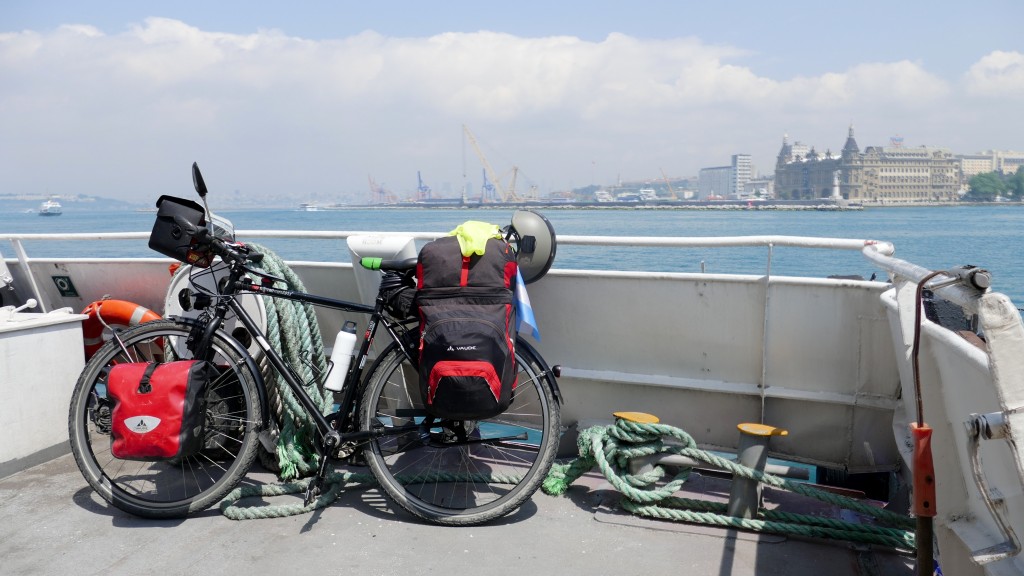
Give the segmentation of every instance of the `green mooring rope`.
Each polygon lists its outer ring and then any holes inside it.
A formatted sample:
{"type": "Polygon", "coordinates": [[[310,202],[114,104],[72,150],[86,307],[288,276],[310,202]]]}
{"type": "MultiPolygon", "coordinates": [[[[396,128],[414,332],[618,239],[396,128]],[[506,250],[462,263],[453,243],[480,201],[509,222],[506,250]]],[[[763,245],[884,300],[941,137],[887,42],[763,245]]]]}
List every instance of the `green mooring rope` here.
{"type": "MultiPolygon", "coordinates": [[[[284,380],[276,370],[266,369],[264,375],[274,414],[274,423],[278,428],[275,440],[276,451],[267,467],[275,470],[284,484],[260,486],[261,494],[251,494],[253,487],[237,489],[227,497],[238,499],[246,496],[286,494],[304,490],[310,480],[294,481],[311,475],[317,471],[319,457],[312,443],[316,433],[315,426],[284,380]],[[240,489],[245,495],[235,495],[240,489]]],[[[322,375],[326,373],[326,361],[323,340],[312,305],[283,299],[263,298],[267,321],[267,337],[272,347],[287,361],[322,414],[328,413],[333,403],[332,395],[323,393],[320,384],[322,375]]],[[[364,482],[364,478],[332,474],[331,488],[324,491],[311,507],[279,506],[266,506],[258,513],[255,508],[246,508],[253,517],[270,517],[302,513],[303,509],[326,505],[338,497],[341,487],[348,482],[364,482]]],[[[259,268],[265,272],[285,279],[288,290],[305,291],[303,282],[282,259],[265,246],[250,244],[251,248],[264,256],[259,268]]],[[[230,502],[222,502],[221,507],[229,517],[241,515],[233,511],[230,502]]],[[[189,273],[190,268],[182,266],[176,274],[189,273]]]]}
{"type": "Polygon", "coordinates": [[[270,497],[304,493],[312,478],[277,484],[269,484],[237,487],[222,499],[219,505],[223,515],[233,520],[277,518],[307,513],[331,505],[341,494],[342,490],[347,484],[368,485],[376,484],[374,478],[366,474],[330,472],[325,479],[322,491],[318,497],[308,505],[300,504],[292,504],[240,506],[237,502],[248,497],[270,497]]]}
{"type": "Polygon", "coordinates": [[[614,425],[590,427],[580,432],[578,443],[580,456],[568,464],[555,464],[542,485],[543,491],[551,495],[562,495],[574,481],[596,466],[616,489],[623,494],[621,505],[626,510],[645,517],[706,524],[772,533],[836,539],[882,545],[905,550],[914,550],[913,519],[868,505],[851,498],[816,489],[806,484],[791,481],[746,467],[697,448],[694,439],[682,429],[662,424],[642,424],[618,418],[614,425]],[[870,516],[893,527],[866,525],[831,519],[760,509],[756,519],[744,519],[726,515],[727,505],[671,496],[687,481],[691,469],[684,469],[664,485],[655,486],[667,473],[658,465],[645,474],[633,475],[628,473],[628,459],[660,453],[684,455],[725,470],[736,476],[751,479],[770,486],[787,490],[870,516]],[[674,438],[683,444],[665,443],[662,438],[674,438]]]}
{"type": "MultiPolygon", "coordinates": [[[[332,396],[323,392],[320,385],[321,375],[326,373],[326,362],[323,340],[312,305],[279,298],[263,298],[267,319],[267,335],[272,347],[285,359],[305,386],[305,390],[323,414],[328,414],[332,404],[332,396]]],[[[282,405],[278,423],[281,429],[276,441],[277,463],[281,480],[293,480],[314,474],[319,461],[312,442],[316,433],[315,426],[282,377],[274,370],[269,370],[268,389],[274,390],[282,405]]],[[[285,278],[289,290],[305,292],[305,288],[301,280],[285,262],[269,249],[258,244],[250,244],[251,248],[265,256],[260,266],[266,273],[285,278]]]]}

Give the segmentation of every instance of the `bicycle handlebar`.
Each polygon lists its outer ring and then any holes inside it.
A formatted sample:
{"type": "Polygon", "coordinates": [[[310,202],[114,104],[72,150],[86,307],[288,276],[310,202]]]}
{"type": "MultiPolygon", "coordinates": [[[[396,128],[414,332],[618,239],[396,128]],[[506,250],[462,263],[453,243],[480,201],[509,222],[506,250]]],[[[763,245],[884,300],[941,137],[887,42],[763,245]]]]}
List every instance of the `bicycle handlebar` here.
{"type": "Polygon", "coordinates": [[[257,263],[263,259],[263,254],[257,253],[250,253],[243,245],[227,243],[213,235],[208,229],[199,227],[179,215],[174,215],[174,221],[189,235],[195,237],[199,245],[209,246],[213,254],[230,263],[245,264],[248,260],[257,263]]]}

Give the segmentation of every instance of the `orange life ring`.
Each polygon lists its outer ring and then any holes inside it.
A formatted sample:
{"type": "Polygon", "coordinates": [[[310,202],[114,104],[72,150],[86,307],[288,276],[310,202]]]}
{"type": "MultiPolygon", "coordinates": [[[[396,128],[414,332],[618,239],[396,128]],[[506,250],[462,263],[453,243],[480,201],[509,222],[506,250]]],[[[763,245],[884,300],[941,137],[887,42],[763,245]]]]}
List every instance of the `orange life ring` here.
{"type": "Polygon", "coordinates": [[[131,302],[120,300],[102,300],[91,303],[81,312],[89,316],[82,323],[85,355],[85,359],[89,360],[104,344],[104,331],[106,327],[130,327],[146,322],[161,319],[160,315],[147,308],[131,302]]]}

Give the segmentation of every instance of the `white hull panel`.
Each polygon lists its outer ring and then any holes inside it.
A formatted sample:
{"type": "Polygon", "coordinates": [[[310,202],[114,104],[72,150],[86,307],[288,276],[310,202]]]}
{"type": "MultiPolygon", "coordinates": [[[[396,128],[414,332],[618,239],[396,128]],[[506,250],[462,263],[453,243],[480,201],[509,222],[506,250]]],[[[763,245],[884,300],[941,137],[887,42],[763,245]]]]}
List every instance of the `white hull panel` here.
{"type": "MultiPolygon", "coordinates": [[[[761,422],[789,430],[789,436],[773,438],[769,449],[774,456],[851,472],[898,471],[908,479],[912,471],[908,424],[917,417],[912,356],[914,302],[906,296],[929,271],[891,257],[893,247],[863,241],[782,237],[728,238],[625,238],[567,237],[558,242],[608,246],[693,246],[784,245],[857,250],[891,274],[886,282],[774,276],[619,272],[555,269],[529,289],[543,339],[536,346],[549,363],[562,366],[563,423],[570,426],[611,419],[612,411],[646,411],[689,432],[704,447],[731,450],[737,446],[739,422],[761,422]]],[[[1024,569],[1014,528],[1024,526],[1024,334],[1020,314],[1006,296],[957,285],[933,288],[937,296],[976,316],[983,343],[925,320],[921,330],[919,365],[925,420],[934,430],[932,445],[936,476],[936,533],[945,574],[1023,574],[1024,569]]],[[[0,280],[10,275],[19,301],[37,297],[45,311],[68,306],[77,312],[104,296],[133,301],[164,314],[170,276],[166,259],[28,259],[14,238],[16,257],[2,261],[0,280]],[[59,277],[71,279],[78,295],[69,295],[59,277]]],[[[372,277],[355,273],[351,263],[289,262],[309,291],[334,298],[372,301],[372,277]]],[[[322,333],[333,334],[346,319],[365,327],[365,317],[318,308],[322,333]]],[[[303,237],[335,240],[355,233],[315,232],[303,237]]],[[[435,232],[412,235],[417,242],[437,236],[435,232]]],[[[264,236],[300,236],[305,233],[267,232],[264,236]]],[[[119,237],[137,239],[146,235],[131,233],[119,237]]]]}

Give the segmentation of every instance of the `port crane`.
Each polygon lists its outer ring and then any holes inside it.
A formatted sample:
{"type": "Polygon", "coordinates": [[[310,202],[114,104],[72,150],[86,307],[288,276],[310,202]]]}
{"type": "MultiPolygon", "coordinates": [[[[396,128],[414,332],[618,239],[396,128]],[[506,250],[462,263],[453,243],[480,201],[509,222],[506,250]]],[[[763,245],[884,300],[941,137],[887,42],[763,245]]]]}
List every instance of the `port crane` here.
{"type": "Polygon", "coordinates": [[[482,170],[481,201],[491,200],[492,202],[495,198],[496,187],[488,179],[486,168],[482,170]]]}
{"type": "Polygon", "coordinates": [[[420,201],[424,200],[428,200],[432,198],[432,191],[430,187],[423,182],[420,171],[417,171],[418,186],[417,187],[417,200],[420,201]]]}
{"type": "Polygon", "coordinates": [[[376,204],[393,204],[397,203],[397,198],[390,192],[385,189],[382,185],[378,185],[371,175],[368,175],[369,186],[371,194],[371,203],[376,204]]]}
{"type": "Polygon", "coordinates": [[[494,170],[481,149],[475,137],[466,125],[462,125],[467,140],[469,141],[484,167],[484,186],[486,191],[488,186],[496,190],[502,202],[514,202],[520,200],[515,192],[516,181],[518,173],[518,167],[513,165],[510,183],[507,189],[502,186],[501,179],[494,170]],[[490,180],[489,184],[487,178],[489,174],[490,180]]]}
{"type": "Polygon", "coordinates": [[[660,169],[662,175],[668,189],[669,193],[669,198],[672,200],[678,200],[676,193],[672,187],[669,179],[665,173],[663,169],[660,169]]]}

